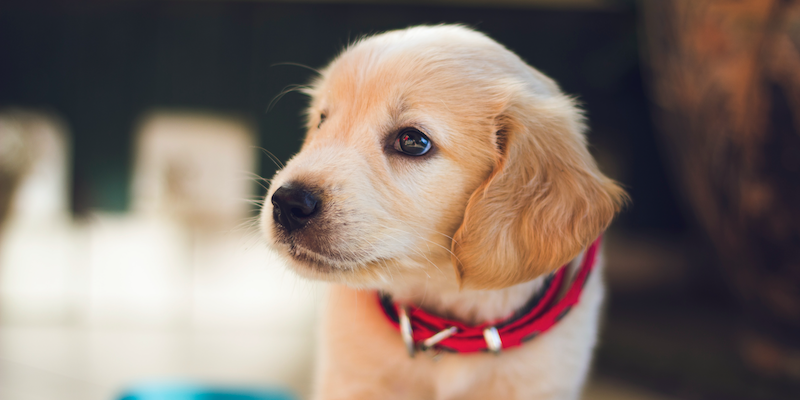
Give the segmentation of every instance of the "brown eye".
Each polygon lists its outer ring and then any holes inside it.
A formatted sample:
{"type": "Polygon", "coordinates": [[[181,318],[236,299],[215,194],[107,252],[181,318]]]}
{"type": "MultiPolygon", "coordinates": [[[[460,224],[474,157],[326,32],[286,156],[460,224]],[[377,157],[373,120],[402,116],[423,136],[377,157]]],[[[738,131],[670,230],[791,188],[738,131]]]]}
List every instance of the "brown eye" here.
{"type": "Polygon", "coordinates": [[[321,115],[320,113],[320,119],[317,128],[319,129],[326,119],[327,118],[326,114],[322,113],[321,115]]]}
{"type": "Polygon", "coordinates": [[[394,149],[405,154],[413,156],[419,156],[428,152],[431,147],[431,143],[430,139],[417,129],[411,128],[406,128],[398,136],[394,144],[394,149]]]}

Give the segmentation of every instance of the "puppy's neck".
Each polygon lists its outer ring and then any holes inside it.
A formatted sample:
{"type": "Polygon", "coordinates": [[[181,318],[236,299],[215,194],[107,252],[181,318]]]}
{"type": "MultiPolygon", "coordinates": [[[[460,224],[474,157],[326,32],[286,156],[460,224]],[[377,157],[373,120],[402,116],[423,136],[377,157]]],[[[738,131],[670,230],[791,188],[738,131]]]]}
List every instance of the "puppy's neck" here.
{"type": "MultiPolygon", "coordinates": [[[[406,285],[395,285],[385,290],[397,302],[409,304],[445,318],[457,320],[472,325],[501,320],[507,318],[527,304],[527,302],[544,288],[546,276],[541,276],[533,280],[499,290],[463,290],[459,289],[454,272],[451,276],[441,271],[453,271],[452,267],[439,266],[437,274],[426,274],[418,279],[410,279],[406,285]]],[[[571,270],[569,276],[573,274],[582,256],[571,262],[567,267],[571,270]]]]}

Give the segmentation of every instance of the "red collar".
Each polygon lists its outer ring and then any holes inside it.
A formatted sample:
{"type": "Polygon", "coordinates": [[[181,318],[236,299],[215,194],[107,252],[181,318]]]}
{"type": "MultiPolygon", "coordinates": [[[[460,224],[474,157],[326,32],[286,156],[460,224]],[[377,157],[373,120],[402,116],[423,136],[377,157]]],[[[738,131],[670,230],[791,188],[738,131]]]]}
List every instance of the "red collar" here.
{"type": "Polygon", "coordinates": [[[597,238],[586,251],[580,268],[566,293],[559,300],[557,297],[565,282],[568,268],[564,266],[547,278],[544,289],[523,308],[506,319],[477,326],[469,326],[454,320],[450,320],[430,314],[418,308],[413,308],[409,311],[408,307],[394,303],[388,295],[378,294],[377,298],[386,317],[400,331],[411,357],[417,348],[424,349],[431,348],[460,353],[466,353],[482,351],[492,351],[496,353],[503,349],[519,346],[545,332],[552,327],[569,312],[572,307],[579,302],[580,296],[589,274],[594,267],[601,239],[597,238]]]}

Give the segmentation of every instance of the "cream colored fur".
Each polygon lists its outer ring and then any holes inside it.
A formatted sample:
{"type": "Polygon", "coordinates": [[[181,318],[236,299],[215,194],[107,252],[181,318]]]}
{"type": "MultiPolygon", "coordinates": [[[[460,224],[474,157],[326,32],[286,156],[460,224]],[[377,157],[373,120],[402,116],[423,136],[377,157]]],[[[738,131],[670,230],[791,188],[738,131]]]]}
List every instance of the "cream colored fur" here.
{"type": "Polygon", "coordinates": [[[395,300],[419,306],[443,316],[477,324],[506,317],[524,305],[542,285],[542,276],[573,260],[606,228],[625,199],[625,193],[598,170],[586,147],[581,113],[552,80],[525,64],[520,58],[484,35],[461,26],[431,26],[389,32],[357,41],[336,58],[309,88],[308,134],[302,149],[274,178],[262,214],[262,227],[268,242],[303,276],[334,282],[324,315],[314,399],[578,399],[594,346],[603,288],[599,271],[592,274],[579,304],[551,330],[520,347],[499,354],[447,354],[436,360],[423,353],[409,359],[399,334],[384,318],[371,291],[378,289],[391,294],[395,300]],[[270,199],[276,189],[288,183],[299,183],[317,189],[322,204],[319,214],[302,229],[287,236],[273,220],[270,199]],[[416,127],[430,138],[434,148],[420,158],[400,154],[391,147],[395,136],[405,127],[416,127]]]}

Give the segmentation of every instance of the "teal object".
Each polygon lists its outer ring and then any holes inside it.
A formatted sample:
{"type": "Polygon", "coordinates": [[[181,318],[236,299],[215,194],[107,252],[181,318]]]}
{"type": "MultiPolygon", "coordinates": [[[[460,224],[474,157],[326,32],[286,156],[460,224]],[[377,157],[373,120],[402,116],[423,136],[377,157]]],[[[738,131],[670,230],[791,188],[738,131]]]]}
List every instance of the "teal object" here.
{"type": "Polygon", "coordinates": [[[135,386],[125,391],[117,400],[299,400],[289,392],[280,390],[251,388],[237,388],[219,387],[191,384],[161,383],[163,384],[148,384],[135,386]]]}

